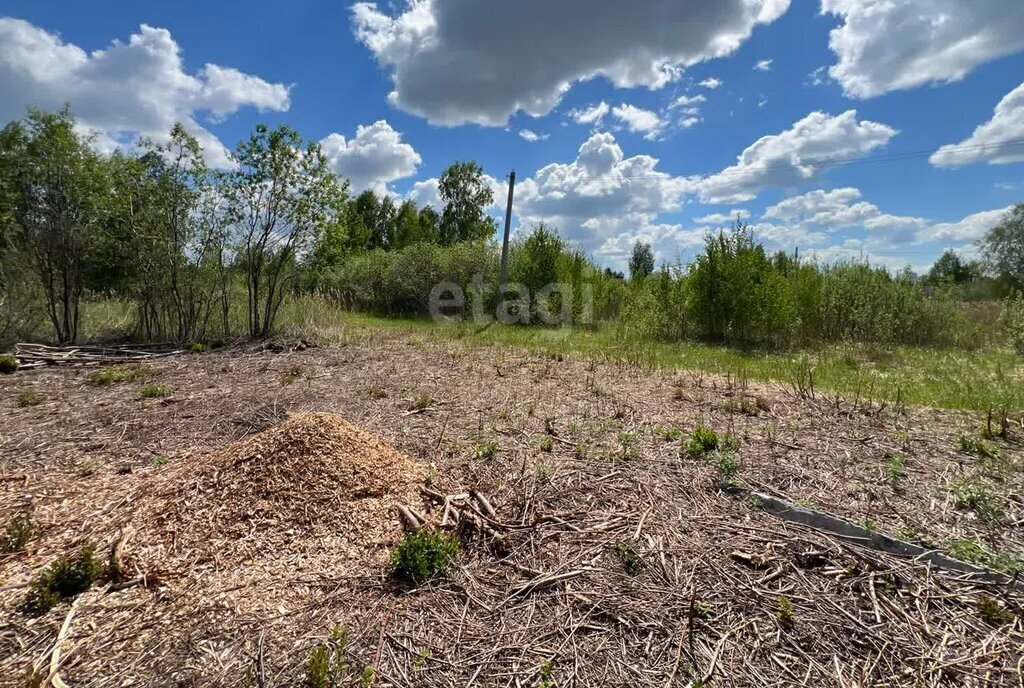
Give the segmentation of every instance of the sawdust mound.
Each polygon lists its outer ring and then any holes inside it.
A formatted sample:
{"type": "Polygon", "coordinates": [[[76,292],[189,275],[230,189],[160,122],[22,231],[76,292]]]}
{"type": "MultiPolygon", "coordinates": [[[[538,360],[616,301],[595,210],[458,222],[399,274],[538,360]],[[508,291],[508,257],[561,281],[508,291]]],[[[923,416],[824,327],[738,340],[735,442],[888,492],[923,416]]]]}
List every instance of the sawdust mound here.
{"type": "Polygon", "coordinates": [[[249,554],[293,552],[312,542],[318,547],[341,545],[355,556],[360,549],[370,551],[390,544],[402,533],[396,510],[397,504],[413,504],[424,478],[424,468],[372,434],[353,425],[336,415],[323,413],[292,414],[284,422],[250,438],[231,444],[220,452],[186,464],[170,479],[172,495],[162,513],[163,530],[173,535],[174,549],[193,553],[213,550],[220,556],[243,550],[249,554]]]}

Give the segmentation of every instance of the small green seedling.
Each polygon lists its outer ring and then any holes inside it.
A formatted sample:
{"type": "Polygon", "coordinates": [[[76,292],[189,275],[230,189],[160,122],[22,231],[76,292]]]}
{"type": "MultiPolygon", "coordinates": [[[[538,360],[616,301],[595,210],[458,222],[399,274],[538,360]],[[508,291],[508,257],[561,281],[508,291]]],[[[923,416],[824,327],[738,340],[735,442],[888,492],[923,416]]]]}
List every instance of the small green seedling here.
{"type": "Polygon", "coordinates": [[[417,411],[424,411],[428,409],[433,402],[432,398],[428,395],[422,394],[415,397],[412,401],[410,410],[417,411]]]}
{"type": "Polygon", "coordinates": [[[737,455],[731,451],[722,451],[715,454],[711,460],[712,465],[714,466],[722,478],[726,480],[731,480],[735,478],[739,471],[740,465],[737,455]]]}
{"type": "Polygon", "coordinates": [[[549,453],[553,451],[554,442],[552,436],[546,435],[540,438],[539,442],[539,446],[540,450],[544,452],[549,453]]]}
{"type": "Polygon", "coordinates": [[[642,559],[633,544],[627,541],[623,540],[616,543],[615,549],[617,554],[622,562],[625,569],[629,574],[636,574],[642,566],[642,559]]]}
{"type": "Polygon", "coordinates": [[[970,436],[962,433],[959,437],[959,448],[961,452],[974,455],[984,459],[993,460],[998,459],[1000,455],[999,449],[993,444],[979,437],[970,436]]]}
{"type": "Polygon", "coordinates": [[[475,450],[475,455],[478,460],[489,460],[494,458],[500,450],[500,447],[497,442],[491,441],[477,443],[475,450]]]}
{"type": "Polygon", "coordinates": [[[202,353],[206,351],[206,345],[201,342],[195,342],[191,344],[190,349],[189,349],[191,353],[202,353]]]}
{"type": "Polygon", "coordinates": [[[347,641],[347,634],[337,626],[331,632],[331,636],[324,645],[320,645],[312,649],[307,663],[306,680],[306,688],[340,688],[345,685],[345,674],[347,667],[345,656],[347,641]]]}
{"type": "Polygon", "coordinates": [[[282,373],[280,380],[282,386],[290,385],[300,379],[304,373],[304,368],[299,365],[294,365],[282,373]]]}
{"type": "Polygon", "coordinates": [[[0,536],[0,553],[11,553],[23,551],[29,542],[35,535],[38,529],[28,514],[19,514],[9,521],[2,536],[0,536]]]}
{"type": "Polygon", "coordinates": [[[901,453],[895,452],[888,452],[885,458],[885,470],[889,482],[896,484],[906,476],[906,472],[905,468],[906,460],[905,456],[901,453]]]}
{"type": "Polygon", "coordinates": [[[13,356],[8,354],[0,354],[0,374],[8,374],[16,372],[19,366],[17,359],[13,356]]]}
{"type": "Polygon", "coordinates": [[[780,596],[777,602],[777,610],[775,615],[781,627],[788,629],[794,626],[794,617],[793,606],[789,599],[785,596],[780,596]]]}

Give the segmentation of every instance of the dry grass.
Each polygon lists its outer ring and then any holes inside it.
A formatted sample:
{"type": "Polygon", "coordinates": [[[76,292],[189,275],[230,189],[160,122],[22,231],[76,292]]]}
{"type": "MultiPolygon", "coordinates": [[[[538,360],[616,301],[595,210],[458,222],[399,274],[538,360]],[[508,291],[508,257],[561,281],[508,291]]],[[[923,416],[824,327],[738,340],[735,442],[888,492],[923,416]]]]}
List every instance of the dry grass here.
{"type": "MultiPolygon", "coordinates": [[[[27,581],[56,558],[87,541],[121,549],[129,566],[123,583],[97,587],[79,596],[63,647],[61,675],[70,685],[299,685],[311,652],[336,625],[347,631],[346,656],[353,683],[369,665],[380,685],[682,685],[710,677],[713,685],[816,686],[1016,686],[1020,682],[1021,592],[974,585],[916,563],[781,521],[717,489],[720,476],[714,462],[682,451],[697,423],[737,439],[735,479],[896,534],[909,533],[936,543],[964,539],[993,552],[1023,552],[1019,429],[999,444],[999,464],[959,451],[958,436],[980,429],[977,416],[929,410],[899,410],[831,396],[803,400],[780,388],[630,366],[409,341],[404,335],[376,335],[344,347],[300,351],[234,350],[146,363],[175,394],[157,404],[139,404],[135,385],[90,385],[85,370],[42,370],[0,378],[0,392],[11,400],[30,387],[48,390],[45,406],[8,408],[0,448],[0,523],[29,509],[41,530],[25,552],[1,558],[0,677],[17,676],[52,647],[70,608],[67,602],[31,625],[16,611],[27,581]],[[332,508],[321,488],[330,480],[315,472],[295,482],[275,482],[271,466],[265,490],[235,495],[211,478],[170,494],[182,475],[210,477],[224,472],[222,446],[281,423],[289,412],[334,412],[390,443],[420,468],[396,471],[444,494],[481,490],[497,511],[485,530],[460,530],[462,551],[448,576],[410,594],[389,581],[387,537],[372,553],[345,556],[352,527],[343,500],[332,508]],[[1005,523],[991,523],[954,506],[949,490],[962,479],[979,481],[1006,499],[1005,523]],[[310,521],[267,524],[259,496],[283,495],[308,509],[310,521]],[[280,377],[297,365],[307,372],[284,387],[280,377]],[[904,456],[899,479],[893,479],[888,456],[904,456]],[[757,415],[730,399],[757,397],[757,415]],[[153,519],[150,504],[168,505],[163,523],[153,519]],[[501,449],[483,459],[477,449],[491,442],[501,449]],[[422,395],[432,400],[420,409],[409,402],[422,395]]],[[[442,505],[408,495],[412,506],[439,528],[442,505]]],[[[376,515],[386,533],[398,533],[398,517],[376,515]]]]}

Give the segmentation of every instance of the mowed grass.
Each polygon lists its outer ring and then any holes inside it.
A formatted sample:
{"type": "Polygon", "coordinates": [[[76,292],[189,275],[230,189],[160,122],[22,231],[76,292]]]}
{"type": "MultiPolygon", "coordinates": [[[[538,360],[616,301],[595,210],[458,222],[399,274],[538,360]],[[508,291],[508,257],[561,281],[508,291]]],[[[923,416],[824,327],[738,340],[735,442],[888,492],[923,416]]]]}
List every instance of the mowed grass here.
{"type": "Polygon", "coordinates": [[[317,336],[339,342],[377,331],[401,331],[423,340],[457,342],[472,346],[510,347],[638,365],[650,368],[690,370],[783,384],[792,388],[812,386],[815,394],[834,393],[897,404],[980,411],[1003,409],[1013,412],[1024,410],[1024,360],[1008,348],[975,351],[861,344],[832,345],[798,351],[744,350],[733,347],[689,342],[675,343],[651,341],[630,336],[611,326],[597,329],[508,326],[497,324],[484,328],[470,323],[438,324],[430,320],[385,318],[347,312],[324,303],[306,304],[298,302],[285,309],[281,324],[287,329],[289,323],[316,324],[317,336]]]}

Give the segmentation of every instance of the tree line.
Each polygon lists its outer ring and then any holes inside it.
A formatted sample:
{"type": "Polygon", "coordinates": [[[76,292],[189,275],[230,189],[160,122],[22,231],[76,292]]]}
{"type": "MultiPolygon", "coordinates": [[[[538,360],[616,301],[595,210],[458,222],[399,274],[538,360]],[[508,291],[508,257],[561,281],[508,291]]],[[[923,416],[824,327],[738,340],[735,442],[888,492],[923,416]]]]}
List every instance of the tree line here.
{"type": "Polygon", "coordinates": [[[351,255],[374,250],[395,250],[421,243],[445,246],[492,237],[496,222],[485,213],[494,198],[481,168],[476,162],[456,162],[439,179],[443,211],[367,191],[351,196],[349,183],[335,175],[318,143],[306,141],[291,127],[259,125],[233,149],[228,170],[211,170],[206,164],[199,143],[182,125],[175,125],[163,144],[142,138],[131,152],[99,153],[89,136],[81,134],[69,109],[54,112],[34,111],[0,130],[0,317],[0,329],[17,329],[39,304],[58,343],[76,342],[81,333],[82,304],[86,294],[111,294],[133,301],[141,335],[149,340],[200,341],[214,324],[228,333],[231,302],[244,288],[247,334],[257,338],[270,335],[283,301],[305,281],[315,283],[317,275],[333,269],[351,255]]]}
{"type": "MultiPolygon", "coordinates": [[[[497,222],[486,213],[494,198],[481,166],[471,161],[454,163],[439,177],[440,210],[369,190],[353,195],[348,182],[335,175],[318,143],[306,141],[292,128],[259,125],[235,147],[227,170],[210,170],[197,140],[178,124],[162,144],[142,139],[132,150],[100,154],[67,109],[57,112],[34,111],[0,130],[0,340],[15,332],[33,332],[33,318],[40,314],[59,343],[80,339],[83,303],[102,294],[132,304],[134,328],[141,340],[189,343],[241,329],[254,339],[271,335],[285,300],[307,292],[354,309],[389,315],[426,316],[432,287],[442,282],[455,283],[494,311],[501,249],[494,240],[497,222]]],[[[990,342],[997,329],[1024,343],[1024,298],[1011,296],[1024,288],[1024,205],[1017,205],[980,241],[978,261],[946,251],[926,275],[891,271],[859,261],[822,264],[766,252],[744,224],[707,234],[704,250],[692,261],[657,265],[651,245],[637,241],[628,260],[628,276],[599,265],[543,223],[522,234],[511,246],[509,280],[535,295],[556,281],[570,288],[523,306],[520,322],[539,322],[537,306],[552,313],[568,307],[577,323],[610,322],[632,336],[782,346],[837,340],[946,345],[990,342]],[[990,307],[966,308],[964,302],[994,303],[1005,301],[998,320],[990,307]]]]}

